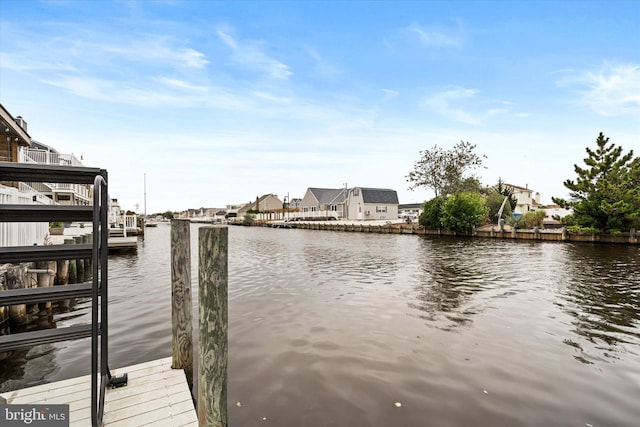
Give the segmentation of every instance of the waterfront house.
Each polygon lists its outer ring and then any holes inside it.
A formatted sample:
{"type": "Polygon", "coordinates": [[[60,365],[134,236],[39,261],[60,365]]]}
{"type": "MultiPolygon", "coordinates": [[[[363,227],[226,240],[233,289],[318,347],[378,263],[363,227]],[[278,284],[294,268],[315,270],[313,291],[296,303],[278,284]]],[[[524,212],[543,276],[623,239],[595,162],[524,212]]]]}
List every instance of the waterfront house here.
{"type": "Polygon", "coordinates": [[[394,220],[398,218],[398,208],[399,204],[396,190],[389,189],[358,187],[354,187],[348,191],[347,202],[347,218],[351,220],[394,220]]]}
{"type": "Polygon", "coordinates": [[[309,187],[300,204],[300,212],[295,216],[302,219],[371,220],[393,220],[398,218],[398,197],[396,190],[361,187],[356,187],[349,189],[343,188],[337,189],[319,188],[309,187]]]}
{"type": "Polygon", "coordinates": [[[517,204],[514,213],[520,215],[524,214],[530,211],[535,210],[540,206],[540,195],[537,191],[534,196],[533,190],[528,188],[528,184],[525,185],[525,187],[504,183],[504,187],[511,189],[515,198],[517,199],[517,204]]]}
{"type": "Polygon", "coordinates": [[[404,218],[417,219],[423,211],[424,203],[415,203],[411,204],[398,204],[398,218],[404,218]]]}
{"type": "Polygon", "coordinates": [[[19,147],[31,147],[31,138],[27,131],[27,124],[25,120],[19,116],[15,118],[0,104],[0,161],[7,162],[18,162],[19,156],[19,147]]]}
{"type": "Polygon", "coordinates": [[[253,202],[248,203],[241,207],[237,212],[237,217],[243,217],[250,211],[255,212],[259,212],[263,214],[259,219],[276,219],[282,217],[283,207],[283,202],[274,194],[269,193],[259,197],[253,202]],[[275,215],[278,218],[271,218],[275,215]]]}
{"type": "MultiPolygon", "coordinates": [[[[55,204],[76,206],[81,205],[87,206],[92,205],[93,191],[91,185],[62,183],[37,183],[25,183],[34,189],[52,199],[55,204]]],[[[30,147],[20,147],[19,154],[19,162],[24,163],[50,165],[84,166],[81,161],[72,154],[66,154],[60,153],[55,149],[33,139],[30,147]]]]}
{"type": "Polygon", "coordinates": [[[290,210],[294,210],[298,209],[299,210],[301,206],[302,200],[301,198],[291,198],[290,203],[289,201],[288,207],[290,210]]]}
{"type": "MultiPolygon", "coordinates": [[[[15,118],[0,103],[0,162],[19,163],[20,157],[20,149],[31,147],[32,140],[27,131],[27,122],[20,116],[15,118]]],[[[0,223],[0,246],[21,246],[40,245],[44,244],[49,228],[49,223],[36,223],[26,222],[24,223],[0,223]]],[[[35,204],[46,205],[53,204],[52,200],[37,191],[25,183],[0,182],[0,204],[17,204],[28,205],[35,204]]]]}
{"type": "Polygon", "coordinates": [[[335,189],[309,187],[306,192],[300,203],[299,207],[300,211],[296,216],[302,219],[347,219],[347,214],[346,203],[349,191],[345,188],[335,189]]]}

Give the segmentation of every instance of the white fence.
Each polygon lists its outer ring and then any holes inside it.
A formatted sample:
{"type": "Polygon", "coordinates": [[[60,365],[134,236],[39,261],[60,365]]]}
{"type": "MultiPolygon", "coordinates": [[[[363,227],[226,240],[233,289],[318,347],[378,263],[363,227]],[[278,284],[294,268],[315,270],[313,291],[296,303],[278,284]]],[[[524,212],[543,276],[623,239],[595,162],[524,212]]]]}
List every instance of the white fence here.
{"type": "MultiPolygon", "coordinates": [[[[43,245],[48,234],[49,223],[0,223],[0,247],[15,246],[20,246],[43,245]]],[[[39,193],[26,189],[26,191],[21,191],[15,188],[0,185],[0,204],[22,204],[26,205],[39,204],[52,204],[52,201],[39,193]]]]}
{"type": "MultiPolygon", "coordinates": [[[[64,183],[26,183],[37,191],[46,194],[61,193],[74,194],[74,200],[68,202],[60,201],[61,204],[77,204],[92,205],[92,187],[89,185],[84,185],[64,183]]],[[[75,166],[84,166],[76,157],[71,154],[63,154],[50,152],[45,150],[41,150],[21,147],[19,154],[19,163],[30,163],[75,166]]]]}
{"type": "Polygon", "coordinates": [[[19,154],[19,163],[28,163],[51,164],[56,165],[79,166],[84,166],[73,154],[63,154],[51,152],[43,150],[21,147],[19,154]]]}

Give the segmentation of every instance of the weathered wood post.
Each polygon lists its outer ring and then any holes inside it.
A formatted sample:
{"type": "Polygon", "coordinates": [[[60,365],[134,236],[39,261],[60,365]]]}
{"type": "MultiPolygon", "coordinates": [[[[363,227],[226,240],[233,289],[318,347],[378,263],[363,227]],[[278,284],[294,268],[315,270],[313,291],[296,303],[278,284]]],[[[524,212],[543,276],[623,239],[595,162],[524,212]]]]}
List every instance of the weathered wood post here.
{"type": "MultiPolygon", "coordinates": [[[[39,288],[44,287],[48,287],[50,284],[50,277],[48,273],[49,267],[49,261],[38,261],[35,266],[35,272],[32,272],[35,274],[37,286],[39,288]]],[[[51,309],[51,302],[49,301],[38,304],[40,310],[51,309]]]]}
{"type": "MultiPolygon", "coordinates": [[[[8,311],[10,307],[0,306],[0,334],[5,335],[9,333],[9,316],[8,311]]],[[[6,282],[7,281],[6,276],[7,275],[5,270],[0,270],[0,291],[6,290],[6,282]]]]}
{"type": "MultiPolygon", "coordinates": [[[[19,265],[12,265],[7,268],[6,276],[6,289],[19,289],[26,288],[26,282],[28,274],[26,272],[26,264],[21,264],[19,265]]],[[[21,325],[27,322],[27,308],[26,304],[21,304],[19,305],[13,305],[9,307],[9,316],[12,325],[21,325]]]]}
{"type": "MultiPolygon", "coordinates": [[[[69,260],[58,260],[57,263],[57,271],[55,284],[61,286],[67,285],[69,282],[69,260]]],[[[58,303],[58,306],[62,308],[66,311],[70,308],[70,300],[66,299],[68,300],[63,300],[58,303]]],[[[68,244],[70,243],[69,239],[65,239],[63,244],[68,244]]]]}
{"type": "Polygon", "coordinates": [[[193,342],[192,309],[191,274],[190,235],[190,220],[171,219],[171,278],[172,300],[172,369],[184,369],[189,387],[193,388],[193,342]]]}
{"type": "MultiPolygon", "coordinates": [[[[68,284],[73,284],[77,283],[77,275],[76,260],[69,260],[68,273],[68,284]]],[[[75,244],[75,240],[72,238],[68,239],[64,239],[64,244],[75,244]]]]}
{"type": "MultiPolygon", "coordinates": [[[[84,267],[84,259],[76,259],[76,267],[77,281],[82,284],[85,280],[84,267]]],[[[75,242],[75,244],[81,244],[82,242],[82,236],[74,236],[73,238],[75,242]]]]}
{"type": "Polygon", "coordinates": [[[199,346],[198,395],[197,405],[199,425],[204,426],[227,427],[227,382],[228,332],[228,228],[224,226],[208,226],[199,228],[199,346]]]}
{"type": "MultiPolygon", "coordinates": [[[[92,262],[91,258],[88,258],[84,259],[84,281],[88,281],[86,282],[92,281],[92,262]]],[[[92,244],[93,242],[93,235],[94,234],[90,233],[82,236],[83,237],[82,241],[86,244],[92,244]]]]}

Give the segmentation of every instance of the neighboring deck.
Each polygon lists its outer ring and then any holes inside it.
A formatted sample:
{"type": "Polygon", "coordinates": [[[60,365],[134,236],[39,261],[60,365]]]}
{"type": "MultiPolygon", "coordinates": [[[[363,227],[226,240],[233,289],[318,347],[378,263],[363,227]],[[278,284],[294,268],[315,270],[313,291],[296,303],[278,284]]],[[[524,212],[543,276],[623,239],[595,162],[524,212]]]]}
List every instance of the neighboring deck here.
{"type": "MultiPolygon", "coordinates": [[[[113,370],[113,376],[128,372],[128,385],[117,389],[107,389],[106,393],[103,425],[107,427],[138,426],[155,424],[165,426],[198,426],[198,421],[191,394],[183,370],[179,369],[171,369],[171,357],[113,370]]],[[[0,394],[10,404],[69,404],[70,426],[84,426],[91,425],[90,375],[8,392],[0,394]]]]}
{"type": "MultiPolygon", "coordinates": [[[[125,238],[124,233],[110,233],[108,240],[108,247],[110,252],[137,251],[138,243],[138,235],[127,235],[125,238]]],[[[53,244],[63,244],[65,240],[77,236],[78,236],[92,232],[90,228],[79,228],[73,227],[65,230],[65,234],[61,235],[49,235],[49,241],[53,244]]]]}

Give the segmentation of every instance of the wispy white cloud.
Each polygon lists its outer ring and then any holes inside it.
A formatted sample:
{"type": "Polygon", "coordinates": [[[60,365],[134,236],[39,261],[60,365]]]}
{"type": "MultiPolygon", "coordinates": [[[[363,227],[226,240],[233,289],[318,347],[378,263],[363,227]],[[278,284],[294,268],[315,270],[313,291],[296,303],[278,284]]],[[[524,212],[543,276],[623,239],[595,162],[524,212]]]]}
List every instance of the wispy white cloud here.
{"type": "Polygon", "coordinates": [[[206,92],[210,89],[206,86],[200,85],[193,85],[187,81],[173,78],[165,77],[155,77],[154,80],[166,86],[180,89],[184,89],[188,91],[195,92],[206,92]]]}
{"type": "Polygon", "coordinates": [[[489,100],[477,99],[478,90],[456,86],[452,86],[445,89],[431,93],[423,99],[422,104],[434,112],[451,120],[472,125],[482,125],[486,119],[496,115],[505,113],[509,110],[503,106],[509,104],[505,102],[497,102],[489,100]]]}
{"type": "Polygon", "coordinates": [[[265,51],[265,43],[260,41],[244,40],[239,41],[231,34],[233,30],[227,27],[217,29],[216,34],[225,45],[232,49],[232,60],[236,63],[243,66],[248,66],[265,72],[272,78],[282,80],[286,80],[293,74],[289,66],[280,61],[269,56],[265,51]]]}
{"type": "Polygon", "coordinates": [[[402,32],[409,36],[418,40],[424,46],[436,48],[450,48],[460,46],[462,42],[458,29],[453,30],[449,29],[435,28],[421,25],[417,23],[413,23],[403,29],[402,32]]]}
{"type": "Polygon", "coordinates": [[[395,98],[399,95],[399,92],[395,90],[384,88],[382,89],[383,95],[383,101],[386,101],[395,98]]]}
{"type": "Polygon", "coordinates": [[[327,80],[334,80],[343,75],[344,73],[342,69],[322,55],[315,49],[311,46],[305,45],[304,48],[313,61],[312,69],[310,74],[314,77],[316,77],[327,80]]]}
{"type": "Polygon", "coordinates": [[[180,46],[181,43],[169,37],[159,36],[145,36],[131,43],[126,44],[120,43],[119,44],[94,42],[89,44],[82,50],[89,50],[94,54],[105,54],[110,55],[112,59],[118,58],[133,62],[144,62],[159,63],[179,68],[179,67],[200,69],[205,67],[209,62],[204,54],[190,47],[180,46]]]}
{"type": "Polygon", "coordinates": [[[565,71],[566,76],[558,81],[558,85],[562,87],[578,87],[577,92],[580,96],[576,103],[586,106],[601,115],[608,116],[627,114],[640,114],[640,64],[626,63],[605,63],[597,69],[582,71],[565,71]]]}
{"type": "Polygon", "coordinates": [[[39,70],[48,71],[63,71],[72,72],[77,70],[77,68],[59,59],[58,60],[42,61],[42,59],[38,57],[27,57],[23,55],[6,52],[0,52],[0,68],[10,69],[16,71],[35,71],[39,70]]]}

